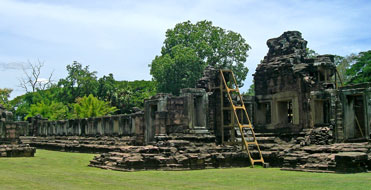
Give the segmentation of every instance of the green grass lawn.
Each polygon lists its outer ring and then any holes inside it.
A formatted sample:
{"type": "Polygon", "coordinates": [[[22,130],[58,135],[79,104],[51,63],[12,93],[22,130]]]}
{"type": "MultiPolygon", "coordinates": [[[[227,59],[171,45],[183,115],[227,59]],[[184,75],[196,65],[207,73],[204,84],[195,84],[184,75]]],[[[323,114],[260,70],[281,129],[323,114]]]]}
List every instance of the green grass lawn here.
{"type": "Polygon", "coordinates": [[[88,167],[89,160],[93,158],[94,154],[68,153],[42,150],[38,149],[35,157],[27,158],[0,158],[0,189],[49,189],[114,189],[218,189],[286,189],[294,189],[298,190],[307,189],[364,189],[371,190],[371,173],[349,174],[326,174],[299,172],[281,171],[276,168],[265,169],[263,168],[248,168],[218,169],[183,171],[152,171],[130,172],[122,172],[106,170],[88,167]]]}

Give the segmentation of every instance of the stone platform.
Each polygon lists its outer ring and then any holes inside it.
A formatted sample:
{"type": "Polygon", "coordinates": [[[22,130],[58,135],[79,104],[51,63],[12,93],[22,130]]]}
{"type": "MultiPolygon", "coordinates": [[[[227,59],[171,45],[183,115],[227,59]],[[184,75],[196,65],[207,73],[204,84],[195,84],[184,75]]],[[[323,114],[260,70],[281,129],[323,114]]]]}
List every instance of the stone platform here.
{"type": "Polygon", "coordinates": [[[284,170],[331,173],[338,172],[342,173],[365,172],[371,170],[371,145],[369,142],[355,143],[318,144],[319,141],[312,140],[313,144],[306,145],[306,141],[308,136],[296,137],[288,141],[284,141],[274,135],[270,134],[257,133],[257,139],[260,145],[264,159],[273,167],[280,167],[284,170]]]}
{"type": "Polygon", "coordinates": [[[120,150],[102,154],[97,156],[91,161],[89,166],[105,169],[109,169],[123,171],[154,170],[180,170],[201,169],[212,168],[235,167],[245,167],[250,165],[248,154],[233,146],[219,146],[215,144],[215,137],[211,135],[177,135],[157,137],[157,143],[146,146],[128,146],[120,148],[120,150]]]}
{"type": "Polygon", "coordinates": [[[94,137],[70,136],[60,136],[38,137],[30,137],[24,136],[20,138],[23,143],[27,143],[33,146],[38,148],[50,150],[71,152],[92,153],[105,153],[118,150],[124,146],[134,145],[134,137],[130,137],[126,136],[122,137],[112,137],[108,136],[94,137]]]}
{"type": "MultiPolygon", "coordinates": [[[[215,136],[208,134],[172,134],[163,136],[156,136],[156,142],[146,146],[136,146],[132,137],[108,137],[110,136],[96,137],[62,136],[42,137],[21,137],[22,143],[27,143],[38,148],[61,151],[95,153],[99,153],[100,155],[95,156],[88,166],[123,171],[154,170],[182,170],[216,168],[233,167],[246,167],[250,165],[247,153],[241,150],[241,146],[223,146],[215,144],[215,136]]],[[[306,133],[293,137],[289,137],[284,135],[278,136],[271,133],[255,133],[265,161],[272,167],[279,167],[283,170],[332,173],[337,172],[345,173],[364,172],[369,171],[371,167],[371,145],[369,142],[357,143],[337,143],[333,144],[329,141],[320,141],[317,139],[325,139],[321,136],[314,138],[306,133]]],[[[258,152],[252,152],[253,157],[258,157],[258,152]]]]}
{"type": "Polygon", "coordinates": [[[9,145],[0,145],[0,157],[33,157],[36,152],[36,148],[34,147],[30,147],[29,145],[25,144],[19,144],[13,145],[7,144],[9,145]]]}

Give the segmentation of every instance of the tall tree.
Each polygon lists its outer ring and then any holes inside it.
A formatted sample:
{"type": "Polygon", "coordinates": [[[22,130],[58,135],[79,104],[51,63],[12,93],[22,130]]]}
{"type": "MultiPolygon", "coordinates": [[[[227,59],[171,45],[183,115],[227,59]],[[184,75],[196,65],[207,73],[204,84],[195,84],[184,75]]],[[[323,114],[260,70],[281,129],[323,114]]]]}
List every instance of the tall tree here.
{"type": "Polygon", "coordinates": [[[354,83],[352,84],[366,82],[371,82],[371,50],[369,50],[365,52],[360,52],[358,56],[355,59],[355,64],[354,62],[346,72],[346,74],[350,76],[349,84],[350,83],[354,83]]]}
{"type": "Polygon", "coordinates": [[[104,76],[98,80],[98,84],[99,84],[97,93],[97,97],[102,100],[107,101],[111,101],[111,99],[115,91],[117,91],[116,82],[113,76],[114,75],[110,73],[108,76],[104,76]]]}
{"type": "Polygon", "coordinates": [[[356,54],[351,54],[344,57],[336,55],[335,54],[335,58],[334,56],[336,68],[338,72],[342,82],[345,84],[349,82],[350,78],[350,76],[346,74],[346,69],[347,71],[354,62],[356,57],[357,57],[356,54]]]}
{"type": "Polygon", "coordinates": [[[91,94],[95,96],[97,95],[98,87],[98,83],[95,71],[91,72],[89,70],[89,66],[83,67],[78,61],[74,61],[72,65],[67,65],[67,69],[68,75],[65,79],[59,79],[58,85],[61,89],[59,96],[60,101],[67,102],[65,103],[70,103],[74,102],[76,98],[87,96],[91,94]]]}
{"type": "Polygon", "coordinates": [[[38,90],[44,90],[48,88],[52,85],[52,80],[53,72],[51,72],[48,76],[48,78],[41,78],[42,71],[41,73],[41,71],[44,66],[44,62],[38,60],[38,62],[33,64],[29,60],[28,63],[28,68],[23,67],[22,69],[24,73],[25,77],[20,79],[19,82],[20,82],[19,86],[25,90],[27,92],[34,92],[38,90]],[[31,70],[30,72],[27,70],[31,70]]]}
{"type": "Polygon", "coordinates": [[[156,79],[158,83],[158,90],[162,92],[170,92],[174,94],[178,94],[181,88],[193,87],[198,79],[202,76],[202,72],[206,66],[206,64],[202,62],[193,49],[182,45],[178,45],[173,47],[171,52],[162,56],[158,56],[153,60],[152,65],[151,73],[156,79]]]}
{"type": "Polygon", "coordinates": [[[178,93],[180,88],[189,87],[193,87],[198,77],[202,76],[202,72],[207,65],[213,65],[219,68],[227,68],[232,69],[236,76],[239,86],[242,86],[248,72],[248,68],[244,66],[247,56],[247,52],[250,48],[243,37],[239,34],[235,32],[226,30],[212,25],[211,21],[201,21],[194,24],[188,21],[176,25],[174,29],[169,29],[166,33],[166,38],[161,51],[161,55],[156,57],[150,65],[151,69],[151,74],[157,82],[159,91],[166,92],[178,93]],[[170,85],[170,87],[165,86],[170,85]]]}

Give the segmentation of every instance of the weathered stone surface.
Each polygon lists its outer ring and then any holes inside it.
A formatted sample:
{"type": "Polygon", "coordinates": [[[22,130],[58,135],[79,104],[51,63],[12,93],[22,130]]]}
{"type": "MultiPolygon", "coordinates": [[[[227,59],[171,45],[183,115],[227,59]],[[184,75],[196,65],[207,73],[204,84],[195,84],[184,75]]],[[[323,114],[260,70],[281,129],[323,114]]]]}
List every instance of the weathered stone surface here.
{"type": "Polygon", "coordinates": [[[367,170],[368,155],[366,153],[356,152],[343,152],[335,155],[336,169],[337,172],[347,173],[366,172],[367,170]]]}
{"type": "Polygon", "coordinates": [[[22,142],[27,143],[35,147],[44,149],[61,151],[72,152],[97,153],[104,153],[125,148],[130,148],[130,146],[135,144],[135,137],[112,137],[108,136],[96,137],[91,137],[69,136],[50,136],[48,137],[21,137],[22,142]]]}
{"type": "Polygon", "coordinates": [[[27,144],[22,144],[19,138],[19,137],[20,131],[19,133],[20,128],[12,121],[13,117],[12,113],[5,110],[3,106],[1,104],[0,107],[0,157],[33,157],[36,151],[35,147],[31,147],[27,144]]]}
{"type": "Polygon", "coordinates": [[[30,145],[24,144],[16,144],[12,145],[0,145],[0,157],[33,157],[36,152],[36,149],[33,147],[28,146],[30,145]]]}
{"type": "Polygon", "coordinates": [[[211,135],[189,135],[177,136],[168,136],[167,138],[161,137],[159,141],[153,145],[143,146],[133,146],[121,148],[119,152],[109,152],[96,157],[91,161],[90,166],[106,169],[111,169],[123,171],[129,171],[153,169],[168,170],[177,170],[200,169],[226,167],[234,167],[249,166],[249,159],[246,153],[236,147],[230,146],[219,146],[214,143],[216,142],[210,142],[211,135]]]}

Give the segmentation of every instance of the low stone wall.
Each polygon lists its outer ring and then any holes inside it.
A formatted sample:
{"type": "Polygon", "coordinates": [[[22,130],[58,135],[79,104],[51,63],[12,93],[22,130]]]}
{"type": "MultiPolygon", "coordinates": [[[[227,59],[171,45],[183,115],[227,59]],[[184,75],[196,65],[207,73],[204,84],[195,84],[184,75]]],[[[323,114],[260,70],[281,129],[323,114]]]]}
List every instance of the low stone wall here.
{"type": "Polygon", "coordinates": [[[31,144],[31,146],[43,149],[58,151],[74,152],[89,153],[105,153],[117,150],[125,146],[135,145],[135,137],[123,136],[124,137],[104,136],[93,137],[73,136],[63,136],[33,137],[25,136],[20,138],[23,143],[31,144]]]}
{"type": "Polygon", "coordinates": [[[124,115],[118,115],[81,119],[66,120],[54,121],[50,121],[42,119],[37,117],[29,119],[29,122],[18,122],[16,123],[20,130],[20,135],[25,136],[36,136],[40,137],[61,136],[84,136],[88,137],[117,136],[130,136],[135,137],[135,143],[139,144],[143,144],[144,132],[144,114],[141,112],[132,114],[124,115]]]}

